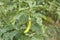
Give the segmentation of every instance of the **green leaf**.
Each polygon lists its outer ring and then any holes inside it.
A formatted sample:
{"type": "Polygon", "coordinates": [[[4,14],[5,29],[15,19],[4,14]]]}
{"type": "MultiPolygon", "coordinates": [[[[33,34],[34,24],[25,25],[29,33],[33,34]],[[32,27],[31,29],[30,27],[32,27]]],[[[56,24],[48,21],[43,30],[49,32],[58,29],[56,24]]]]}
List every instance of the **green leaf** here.
{"type": "Polygon", "coordinates": [[[5,40],[13,40],[13,38],[17,33],[17,31],[11,31],[13,32],[8,33],[10,32],[4,33],[4,36],[3,36],[5,40]]]}

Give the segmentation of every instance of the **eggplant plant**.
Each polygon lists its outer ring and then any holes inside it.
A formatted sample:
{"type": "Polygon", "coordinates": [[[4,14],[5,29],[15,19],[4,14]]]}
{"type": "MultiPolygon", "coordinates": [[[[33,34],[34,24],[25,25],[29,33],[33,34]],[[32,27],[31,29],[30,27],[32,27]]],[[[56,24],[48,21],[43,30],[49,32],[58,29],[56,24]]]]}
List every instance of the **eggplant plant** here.
{"type": "Polygon", "coordinates": [[[0,0],[0,40],[60,40],[60,0],[0,0]]]}

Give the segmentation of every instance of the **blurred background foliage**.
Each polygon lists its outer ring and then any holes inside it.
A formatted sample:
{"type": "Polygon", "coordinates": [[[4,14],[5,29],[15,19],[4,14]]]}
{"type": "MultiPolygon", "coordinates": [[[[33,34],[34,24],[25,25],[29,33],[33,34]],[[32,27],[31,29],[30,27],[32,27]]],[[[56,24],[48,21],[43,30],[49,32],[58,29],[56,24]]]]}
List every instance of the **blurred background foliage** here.
{"type": "Polygon", "coordinates": [[[0,0],[0,40],[60,40],[60,0],[0,0]],[[31,18],[32,23],[30,24],[32,24],[30,30],[29,29],[28,33],[24,34],[24,30],[27,28],[28,20],[28,16],[32,17],[31,18]]]}

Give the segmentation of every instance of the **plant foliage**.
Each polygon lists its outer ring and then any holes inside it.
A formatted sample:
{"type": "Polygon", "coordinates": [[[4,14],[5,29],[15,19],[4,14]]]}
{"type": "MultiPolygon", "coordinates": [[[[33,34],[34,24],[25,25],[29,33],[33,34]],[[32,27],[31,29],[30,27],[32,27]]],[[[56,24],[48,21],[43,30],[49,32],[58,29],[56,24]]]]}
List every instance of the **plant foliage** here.
{"type": "Polygon", "coordinates": [[[60,0],[0,0],[0,40],[60,40],[60,0]],[[24,32],[25,30],[25,34],[24,32]]]}

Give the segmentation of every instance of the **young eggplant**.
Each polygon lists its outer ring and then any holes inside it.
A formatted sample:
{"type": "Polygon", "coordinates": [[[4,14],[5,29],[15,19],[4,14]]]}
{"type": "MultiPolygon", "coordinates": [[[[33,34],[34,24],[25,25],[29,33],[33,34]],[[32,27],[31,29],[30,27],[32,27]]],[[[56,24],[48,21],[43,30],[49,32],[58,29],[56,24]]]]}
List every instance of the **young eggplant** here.
{"type": "Polygon", "coordinates": [[[29,20],[26,30],[25,29],[24,33],[28,33],[31,27],[31,19],[29,15],[29,20]]]}

